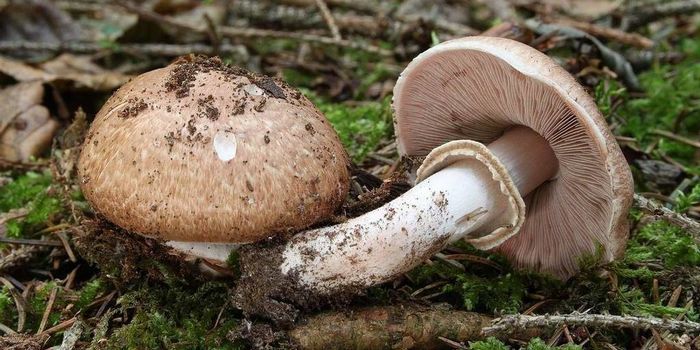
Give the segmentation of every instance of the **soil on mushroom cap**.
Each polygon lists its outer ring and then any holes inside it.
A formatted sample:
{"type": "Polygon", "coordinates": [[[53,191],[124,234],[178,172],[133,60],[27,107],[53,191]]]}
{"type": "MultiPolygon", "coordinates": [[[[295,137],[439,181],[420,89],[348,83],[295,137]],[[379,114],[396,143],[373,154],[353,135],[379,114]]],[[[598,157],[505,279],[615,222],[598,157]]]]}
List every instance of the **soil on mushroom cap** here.
{"type": "Polygon", "coordinates": [[[135,117],[142,111],[148,108],[148,106],[143,99],[139,98],[132,98],[127,101],[127,105],[120,111],[118,112],[117,116],[120,118],[126,119],[130,118],[135,117]]]}
{"type": "MultiPolygon", "coordinates": [[[[167,82],[165,83],[166,91],[176,93],[176,97],[181,98],[188,96],[198,74],[212,71],[216,71],[221,73],[227,81],[243,76],[247,78],[258,87],[268,93],[275,98],[284,99],[290,102],[285,93],[285,89],[290,89],[285,83],[267,76],[251,72],[236,66],[229,66],[225,64],[217,57],[209,57],[191,55],[180,58],[172,64],[176,65],[171,72],[167,82]]],[[[302,95],[299,94],[291,94],[292,99],[298,100],[302,95]]]]}

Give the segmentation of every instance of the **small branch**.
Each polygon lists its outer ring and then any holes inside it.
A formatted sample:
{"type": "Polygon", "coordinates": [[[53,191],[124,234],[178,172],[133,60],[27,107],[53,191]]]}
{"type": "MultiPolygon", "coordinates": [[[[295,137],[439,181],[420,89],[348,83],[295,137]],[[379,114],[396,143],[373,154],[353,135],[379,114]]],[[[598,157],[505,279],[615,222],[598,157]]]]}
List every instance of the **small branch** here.
{"type": "Polygon", "coordinates": [[[698,141],[678,135],[668,131],[664,130],[657,129],[653,129],[650,134],[652,134],[664,137],[678,142],[686,144],[696,148],[700,148],[700,141],[698,141]]]}
{"type": "Polygon", "coordinates": [[[668,1],[651,3],[651,4],[642,2],[640,5],[627,7],[622,17],[629,17],[630,19],[628,26],[630,28],[636,28],[645,24],[663,19],[664,18],[680,14],[690,15],[695,12],[700,11],[700,0],[679,0],[675,1],[668,1]]]}
{"type": "MultiPolygon", "coordinates": [[[[0,171],[37,171],[42,170],[48,167],[48,163],[44,162],[34,163],[26,163],[11,161],[0,157],[0,171]]],[[[0,51],[3,51],[3,46],[4,42],[0,41],[0,51]]]]}
{"type": "Polygon", "coordinates": [[[342,40],[340,33],[333,16],[327,5],[324,0],[315,0],[316,4],[328,26],[331,32],[332,36],[335,40],[342,40]]]}
{"type": "Polygon", "coordinates": [[[0,237],[0,243],[15,244],[19,245],[40,246],[44,246],[61,247],[62,245],[61,241],[49,240],[27,239],[12,238],[4,237],[0,237]]]}
{"type": "Polygon", "coordinates": [[[77,321],[77,316],[62,322],[57,325],[50,328],[41,333],[40,335],[48,334],[49,335],[62,331],[69,328],[70,327],[77,321]]]}
{"type": "Polygon", "coordinates": [[[437,348],[443,344],[438,337],[444,337],[456,341],[466,341],[479,339],[482,328],[490,323],[491,317],[471,312],[414,306],[390,306],[386,307],[371,307],[349,312],[329,312],[310,317],[304,324],[298,326],[289,332],[289,337],[302,349],[385,349],[408,348],[437,348]]]}
{"type": "MultiPolygon", "coordinates": [[[[133,55],[140,56],[144,55],[165,56],[180,56],[192,53],[211,54],[216,51],[213,46],[202,44],[121,44],[111,47],[91,42],[71,42],[55,43],[24,41],[0,41],[0,52],[7,51],[36,51],[67,52],[79,54],[88,54],[98,52],[122,52],[133,55]]],[[[0,169],[23,169],[27,167],[41,168],[46,166],[42,164],[23,164],[12,162],[5,160],[0,160],[0,169]]],[[[237,53],[241,53],[241,47],[236,45],[226,44],[221,44],[218,48],[219,53],[226,54],[237,53]]]]}
{"type": "MultiPolygon", "coordinates": [[[[236,39],[254,39],[265,38],[288,39],[318,44],[335,46],[360,50],[385,56],[390,56],[394,54],[390,51],[370,44],[364,44],[359,42],[342,39],[338,40],[330,37],[320,36],[314,34],[290,32],[253,28],[242,28],[226,26],[218,27],[220,36],[236,39]]],[[[206,27],[198,27],[177,20],[131,4],[124,1],[119,1],[118,5],[127,10],[140,16],[162,24],[189,31],[200,33],[206,35],[207,31],[206,27]]]]}
{"type": "Polygon", "coordinates": [[[561,25],[572,27],[586,32],[594,36],[608,39],[641,48],[650,48],[654,46],[654,41],[639,34],[635,33],[628,33],[614,28],[597,25],[589,22],[585,22],[568,19],[558,19],[553,23],[561,25]]]}
{"type": "Polygon", "coordinates": [[[644,197],[638,194],[634,194],[634,205],[643,211],[660,218],[689,232],[700,245],[700,223],[683,215],[673,211],[663,206],[659,205],[644,197]]]}
{"type": "Polygon", "coordinates": [[[11,250],[7,255],[0,257],[0,274],[2,274],[10,272],[21,267],[44,251],[47,247],[39,246],[24,246],[17,249],[11,250]]]}
{"type": "Polygon", "coordinates": [[[612,315],[574,313],[566,315],[539,315],[535,316],[519,315],[508,315],[495,320],[492,325],[483,329],[484,334],[488,335],[505,334],[528,329],[547,327],[552,328],[558,327],[564,325],[573,325],[589,327],[608,328],[623,328],[639,330],[648,330],[653,329],[670,331],[680,333],[700,333],[700,323],[688,321],[682,321],[649,317],[624,316],[612,315]]]}
{"type": "Polygon", "coordinates": [[[44,330],[48,321],[48,319],[50,315],[53,310],[53,306],[58,292],[58,287],[54,287],[51,291],[49,298],[38,329],[36,333],[37,334],[41,334],[44,330]]]}

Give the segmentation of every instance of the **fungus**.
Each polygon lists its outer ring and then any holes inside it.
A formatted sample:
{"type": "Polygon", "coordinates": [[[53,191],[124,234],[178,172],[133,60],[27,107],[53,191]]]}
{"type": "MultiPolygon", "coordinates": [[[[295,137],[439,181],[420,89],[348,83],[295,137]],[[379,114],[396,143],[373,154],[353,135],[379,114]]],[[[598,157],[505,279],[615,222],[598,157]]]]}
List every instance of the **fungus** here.
{"type": "Polygon", "coordinates": [[[193,58],[180,60],[169,66],[140,75],[120,88],[105,104],[92,123],[80,156],[78,168],[81,189],[95,211],[118,226],[148,236],[163,239],[171,246],[196,256],[225,262],[230,250],[239,244],[258,241],[274,234],[303,229],[333,214],[346,197],[349,187],[348,158],[337,135],[320,111],[298,91],[279,81],[222,64],[218,59],[193,58]],[[312,135],[306,129],[310,124],[316,132],[312,135]]]}
{"type": "Polygon", "coordinates": [[[351,288],[362,288],[386,281],[412,268],[451,242],[464,238],[479,249],[494,249],[504,254],[518,267],[546,273],[565,279],[578,272],[578,261],[583,255],[602,253],[601,259],[608,262],[623,250],[628,230],[627,216],[633,191],[630,171],[620,150],[591,98],[566,71],[545,55],[526,45],[503,38],[469,37],[439,44],[415,58],[403,72],[394,89],[395,130],[401,155],[427,156],[418,173],[418,184],[398,198],[380,208],[338,225],[311,230],[295,235],[281,250],[280,272],[295,281],[298,288],[326,296],[351,288]]]}

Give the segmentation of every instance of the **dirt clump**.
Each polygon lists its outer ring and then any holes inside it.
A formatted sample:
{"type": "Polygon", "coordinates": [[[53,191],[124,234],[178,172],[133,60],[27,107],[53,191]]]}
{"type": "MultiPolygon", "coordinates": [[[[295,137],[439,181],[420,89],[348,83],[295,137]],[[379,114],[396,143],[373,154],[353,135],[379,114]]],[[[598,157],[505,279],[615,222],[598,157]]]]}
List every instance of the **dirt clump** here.
{"type": "Polygon", "coordinates": [[[248,320],[243,320],[238,328],[233,330],[227,334],[227,338],[233,342],[245,341],[252,349],[297,349],[288,339],[286,332],[282,331],[276,330],[269,324],[266,323],[252,322],[248,320]]]}
{"type": "Polygon", "coordinates": [[[280,268],[286,243],[280,240],[243,246],[239,252],[239,265],[241,277],[237,283],[233,293],[233,305],[243,311],[246,316],[255,316],[271,320],[275,325],[286,329],[292,326],[302,311],[318,310],[323,306],[339,307],[347,305],[353,297],[363,293],[365,289],[351,288],[330,296],[316,294],[301,285],[295,273],[283,274],[280,268]]]}
{"type": "Polygon", "coordinates": [[[198,100],[198,104],[200,111],[200,115],[212,121],[218,120],[220,112],[213,104],[214,98],[212,95],[208,95],[206,98],[198,100]]]}
{"type": "Polygon", "coordinates": [[[198,280],[202,279],[193,264],[188,263],[183,255],[176,252],[155,239],[148,238],[129,232],[102,219],[84,219],[80,226],[76,229],[75,244],[78,251],[86,260],[98,266],[116,285],[127,285],[141,281],[145,279],[161,282],[173,277],[184,280],[198,280]]]}
{"type": "Polygon", "coordinates": [[[170,75],[164,86],[168,92],[175,92],[177,98],[182,98],[188,96],[191,88],[195,86],[195,82],[198,74],[213,71],[219,72],[224,76],[224,80],[229,81],[242,76],[248,78],[249,81],[275,98],[284,99],[288,98],[284,90],[293,90],[282,81],[274,79],[268,76],[251,72],[239,67],[226,65],[217,57],[209,57],[193,55],[181,57],[174,62],[175,67],[171,70],[170,75]]]}
{"type": "Polygon", "coordinates": [[[127,101],[126,107],[116,114],[119,118],[126,119],[135,117],[142,111],[148,108],[148,106],[143,99],[132,98],[127,101]]]}

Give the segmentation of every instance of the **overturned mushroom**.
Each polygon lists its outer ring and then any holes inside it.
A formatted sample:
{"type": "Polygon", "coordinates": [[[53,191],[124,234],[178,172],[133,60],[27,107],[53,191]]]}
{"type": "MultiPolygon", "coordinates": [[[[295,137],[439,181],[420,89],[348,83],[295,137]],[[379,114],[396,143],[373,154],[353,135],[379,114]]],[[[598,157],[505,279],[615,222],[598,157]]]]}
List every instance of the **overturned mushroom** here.
{"type": "Polygon", "coordinates": [[[200,257],[223,260],[237,244],[258,241],[276,233],[302,229],[330,216],[345,199],[349,186],[348,160],[337,135],[323,115],[298,91],[277,80],[224,65],[217,59],[180,59],[170,66],[143,74],[120,88],[101,109],[91,126],[81,153],[78,167],[82,190],[95,211],[117,225],[144,235],[164,239],[171,246],[200,257]]]}
{"type": "Polygon", "coordinates": [[[362,288],[385,281],[412,268],[450,242],[465,239],[480,249],[496,249],[509,257],[517,266],[567,278],[578,271],[578,259],[587,254],[596,254],[599,247],[604,261],[612,260],[623,249],[627,233],[626,215],[631,204],[632,182],[629,168],[593,101],[568,73],[544,54],[521,43],[501,38],[471,37],[442,43],[420,55],[405,69],[394,90],[395,123],[399,149],[402,155],[427,156],[418,173],[418,184],[400,197],[378,209],[338,225],[307,231],[296,235],[280,251],[278,271],[297,288],[326,296],[351,288],[362,288]]]}

